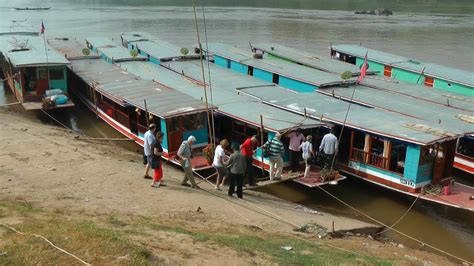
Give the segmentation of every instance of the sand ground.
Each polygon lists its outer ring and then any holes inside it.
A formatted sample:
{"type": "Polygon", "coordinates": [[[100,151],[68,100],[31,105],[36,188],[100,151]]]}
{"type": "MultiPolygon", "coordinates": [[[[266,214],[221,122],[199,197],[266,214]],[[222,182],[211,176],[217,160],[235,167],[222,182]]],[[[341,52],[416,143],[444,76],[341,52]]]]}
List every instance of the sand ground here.
{"type": "MultiPolygon", "coordinates": [[[[0,201],[27,201],[42,209],[53,211],[58,209],[91,219],[95,216],[114,214],[123,217],[149,217],[163,224],[181,226],[186,229],[210,232],[224,232],[230,228],[260,235],[275,234],[303,237],[316,242],[320,241],[346,249],[384,258],[408,256],[415,265],[424,261],[442,265],[452,263],[442,257],[422,251],[399,247],[370,240],[364,237],[351,237],[329,240],[294,232],[293,229],[309,223],[315,223],[329,229],[334,221],[336,230],[350,230],[375,227],[375,225],[348,218],[335,216],[328,213],[314,214],[295,209],[296,205],[262,193],[246,190],[243,200],[227,196],[225,192],[214,190],[212,186],[204,182],[200,184],[202,189],[196,190],[178,185],[183,175],[180,169],[172,166],[165,165],[164,170],[165,187],[151,188],[149,180],[144,180],[140,155],[110,142],[78,140],[73,133],[61,128],[42,124],[36,120],[24,117],[19,114],[1,109],[0,114],[0,201]]],[[[271,263],[271,259],[262,254],[258,256],[244,256],[238,251],[211,243],[197,243],[188,238],[171,233],[162,233],[159,238],[142,237],[135,240],[159,253],[163,263],[196,264],[227,264],[231,261],[237,264],[271,263]]],[[[16,224],[14,216],[0,219],[4,223],[16,224]]]]}

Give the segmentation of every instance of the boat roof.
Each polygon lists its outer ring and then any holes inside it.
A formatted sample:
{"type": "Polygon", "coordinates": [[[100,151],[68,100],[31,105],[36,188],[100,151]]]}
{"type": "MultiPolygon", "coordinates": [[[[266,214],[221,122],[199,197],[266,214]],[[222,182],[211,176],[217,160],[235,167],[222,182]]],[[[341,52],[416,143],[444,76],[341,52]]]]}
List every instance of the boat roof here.
{"type": "Polygon", "coordinates": [[[100,54],[104,54],[115,62],[132,61],[142,61],[147,60],[147,57],[140,54],[136,56],[132,56],[129,50],[123,47],[111,38],[101,37],[93,37],[88,39],[87,37],[86,42],[95,47],[100,54]]]}
{"type": "Polygon", "coordinates": [[[106,62],[100,59],[84,59],[82,60],[75,60],[71,62],[71,66],[74,72],[87,83],[119,104],[125,106],[127,103],[145,110],[144,99],[147,103],[146,109],[151,113],[162,118],[166,118],[207,111],[204,103],[187,95],[149,80],[145,80],[124,71],[120,67],[106,62]]]}
{"type": "Polygon", "coordinates": [[[303,94],[295,92],[275,86],[271,87],[259,88],[247,88],[239,91],[255,97],[270,105],[275,106],[293,112],[301,114],[305,113],[315,118],[319,118],[325,121],[341,125],[346,121],[345,125],[352,128],[398,140],[421,145],[426,145],[462,136],[464,133],[451,129],[439,124],[375,108],[353,104],[351,105],[349,113],[346,118],[349,103],[333,97],[316,92],[303,94]]]}
{"type": "Polygon", "coordinates": [[[318,92],[340,99],[341,98],[347,101],[351,101],[361,105],[383,110],[388,112],[418,119],[422,123],[426,121],[436,124],[436,128],[439,128],[448,131],[456,132],[461,134],[474,133],[474,125],[460,118],[471,116],[474,122],[474,112],[466,112],[430,102],[424,101],[408,96],[380,89],[376,87],[370,87],[363,85],[355,85],[347,87],[334,87],[318,90],[318,92]],[[355,91],[353,95],[354,88],[355,91]]]}
{"type": "Polygon", "coordinates": [[[12,34],[7,35],[0,35],[0,51],[10,62],[14,67],[27,67],[50,66],[55,66],[68,65],[69,61],[64,56],[53,49],[47,44],[45,44],[44,39],[38,35],[12,34]]]}
{"type": "MultiPolygon", "coordinates": [[[[251,97],[238,94],[235,88],[243,85],[232,81],[236,77],[246,77],[234,72],[210,64],[211,69],[212,91],[212,104],[217,107],[217,112],[235,119],[252,125],[256,127],[260,127],[260,115],[262,115],[265,129],[275,132],[278,131],[284,131],[296,127],[307,128],[321,126],[320,122],[310,119],[305,119],[298,115],[265,104],[251,97]]],[[[153,80],[189,95],[194,98],[201,100],[205,99],[203,87],[201,69],[198,61],[173,61],[165,63],[168,68],[149,62],[124,62],[118,64],[126,71],[134,74],[146,79],[153,80]]],[[[252,79],[246,86],[271,86],[273,85],[256,79],[252,79]]],[[[211,96],[210,91],[208,91],[209,102],[211,96]]]]}
{"type": "MultiPolygon", "coordinates": [[[[306,83],[319,87],[337,85],[343,82],[338,74],[337,75],[310,68],[281,60],[268,58],[258,59],[253,58],[253,53],[240,50],[230,45],[219,43],[209,43],[207,48],[203,46],[203,49],[211,55],[217,55],[227,59],[251,66],[273,73],[306,83]]],[[[355,82],[355,78],[348,81],[351,82],[355,82]]]]}
{"type": "Polygon", "coordinates": [[[382,90],[406,96],[422,101],[440,105],[454,109],[460,110],[466,112],[474,112],[474,97],[470,97],[466,95],[455,95],[445,91],[437,90],[424,86],[420,86],[383,77],[377,76],[366,76],[363,82],[364,85],[378,88],[382,90]]]}
{"type": "MultiPolygon", "coordinates": [[[[168,42],[162,40],[151,35],[147,33],[141,32],[134,33],[129,32],[129,33],[121,33],[122,43],[125,45],[132,42],[135,44],[135,48],[145,52],[160,60],[171,60],[174,58],[183,58],[183,56],[181,52],[181,48],[168,42]]],[[[185,57],[189,56],[184,56],[185,57]]]]}
{"type": "Polygon", "coordinates": [[[74,39],[66,38],[57,38],[53,39],[49,39],[48,44],[57,51],[65,55],[66,58],[70,60],[99,58],[98,53],[90,50],[85,44],[78,41],[74,39]],[[83,53],[84,49],[88,49],[89,53],[88,55],[83,53]]]}
{"type": "Polygon", "coordinates": [[[350,71],[354,74],[360,74],[360,70],[357,66],[350,64],[345,63],[337,60],[326,58],[320,55],[312,54],[285,46],[273,43],[259,43],[250,45],[255,49],[262,51],[268,54],[272,55],[301,64],[305,66],[317,69],[334,74],[339,75],[346,71],[350,71]]]}
{"type": "Polygon", "coordinates": [[[357,45],[343,44],[341,45],[333,45],[332,49],[339,52],[363,58],[367,55],[369,60],[375,61],[386,65],[390,65],[394,67],[401,68],[413,72],[421,74],[422,72],[426,75],[472,87],[474,87],[474,74],[470,72],[440,65],[432,63],[418,61],[418,60],[388,53],[372,49],[357,45]]]}

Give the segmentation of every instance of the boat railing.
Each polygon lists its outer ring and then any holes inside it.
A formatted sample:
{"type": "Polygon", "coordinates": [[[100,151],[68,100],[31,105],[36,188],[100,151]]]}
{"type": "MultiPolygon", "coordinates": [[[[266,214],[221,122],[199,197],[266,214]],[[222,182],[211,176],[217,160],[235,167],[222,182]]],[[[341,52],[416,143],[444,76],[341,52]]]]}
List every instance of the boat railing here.
{"type": "Polygon", "coordinates": [[[364,163],[365,164],[369,164],[380,168],[387,169],[389,165],[388,162],[388,158],[383,157],[383,156],[371,153],[369,153],[361,149],[353,148],[352,147],[351,158],[352,160],[364,163]]]}

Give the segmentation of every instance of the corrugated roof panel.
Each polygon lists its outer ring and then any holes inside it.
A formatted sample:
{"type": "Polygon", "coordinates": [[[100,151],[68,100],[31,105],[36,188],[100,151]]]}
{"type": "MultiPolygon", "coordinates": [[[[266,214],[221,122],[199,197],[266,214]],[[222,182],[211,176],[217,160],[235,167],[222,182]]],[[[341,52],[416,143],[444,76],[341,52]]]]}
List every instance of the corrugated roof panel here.
{"type": "MultiPolygon", "coordinates": [[[[211,43],[207,46],[210,53],[235,61],[274,73],[296,80],[311,84],[318,87],[341,84],[342,80],[339,75],[329,73],[303,66],[281,60],[261,59],[254,59],[252,53],[239,50],[229,45],[216,43],[211,43]]],[[[355,82],[355,79],[352,79],[348,82],[355,82]]]]}
{"type": "Polygon", "coordinates": [[[306,66],[329,72],[336,74],[341,74],[346,71],[349,71],[353,73],[360,73],[360,69],[354,65],[345,63],[335,60],[330,59],[316,54],[311,54],[288,47],[277,44],[271,43],[258,43],[256,44],[252,44],[252,47],[258,50],[264,51],[268,54],[276,55],[276,56],[302,64],[306,66]]]}
{"type": "Polygon", "coordinates": [[[418,60],[400,56],[356,45],[333,45],[332,49],[336,51],[363,58],[367,54],[369,59],[384,64],[409,70],[413,72],[421,74],[422,72],[427,75],[463,84],[467,86],[474,87],[474,74],[469,72],[436,64],[418,61],[418,60]]]}
{"type": "MultiPolygon", "coordinates": [[[[264,117],[264,126],[268,129],[275,131],[282,131],[296,126],[307,127],[316,127],[320,122],[310,119],[305,119],[300,116],[262,103],[254,98],[243,95],[238,95],[235,88],[239,86],[261,86],[266,85],[271,86],[273,85],[256,79],[251,79],[247,84],[239,83],[233,83],[232,80],[237,77],[245,78],[245,77],[231,71],[222,69],[211,64],[212,96],[212,104],[218,108],[217,112],[233,117],[238,120],[247,122],[257,127],[260,127],[260,114],[264,117]]],[[[121,67],[129,72],[150,80],[154,80],[181,92],[189,95],[197,100],[204,100],[204,88],[179,74],[182,70],[187,75],[198,80],[202,79],[200,66],[196,64],[196,61],[174,61],[166,64],[170,68],[174,69],[177,73],[155,64],[148,62],[126,62],[120,63],[121,67]]],[[[211,103],[211,95],[208,90],[208,99],[211,103]]]]}
{"type": "MultiPolygon", "coordinates": [[[[405,124],[423,124],[432,128],[444,128],[444,126],[430,121],[425,121],[373,108],[365,107],[353,104],[350,108],[346,123],[348,127],[359,129],[376,134],[419,144],[427,144],[444,139],[438,136],[404,127],[405,124]]],[[[245,89],[242,91],[261,99],[267,103],[282,108],[296,112],[303,113],[305,109],[307,113],[315,117],[322,117],[326,120],[340,124],[343,124],[349,103],[324,95],[318,93],[304,94],[293,93],[278,87],[268,87],[264,89],[258,88],[245,89]]],[[[460,136],[464,133],[447,128],[447,131],[454,132],[460,136]]]]}
{"type": "Polygon", "coordinates": [[[147,99],[147,107],[150,112],[161,117],[168,117],[185,113],[192,112],[205,111],[205,106],[203,102],[194,99],[187,95],[171,89],[162,86],[152,81],[140,79],[134,75],[125,72],[117,66],[109,64],[102,60],[98,59],[90,59],[86,60],[76,60],[72,62],[72,66],[73,71],[89,84],[96,84],[99,89],[109,95],[113,95],[115,98],[139,107],[144,109],[144,99],[147,99]]]}
{"type": "Polygon", "coordinates": [[[100,56],[96,52],[90,51],[84,43],[80,43],[79,41],[67,38],[59,38],[53,39],[48,40],[48,44],[53,48],[60,53],[64,54],[69,60],[81,59],[90,58],[97,58],[100,56]],[[88,55],[84,54],[83,51],[84,49],[88,49],[89,53],[88,55]]]}
{"type": "MultiPolygon", "coordinates": [[[[474,125],[473,125],[455,118],[458,114],[472,115],[472,112],[465,112],[437,104],[419,100],[415,98],[408,96],[360,85],[355,86],[355,92],[353,95],[353,102],[359,103],[377,108],[382,109],[408,117],[416,118],[434,123],[440,128],[457,132],[466,133],[474,132],[474,125]]],[[[340,96],[348,100],[351,99],[354,86],[348,87],[334,87],[319,90],[319,92],[323,92],[336,97],[340,96]]]]}
{"type": "Polygon", "coordinates": [[[44,42],[43,38],[37,35],[24,35],[22,34],[18,35],[12,34],[14,35],[0,35],[0,51],[4,56],[8,58],[13,65],[19,67],[57,65],[68,65],[69,61],[64,56],[53,49],[49,45],[44,42]],[[45,52],[45,45],[47,50],[45,52]]]}

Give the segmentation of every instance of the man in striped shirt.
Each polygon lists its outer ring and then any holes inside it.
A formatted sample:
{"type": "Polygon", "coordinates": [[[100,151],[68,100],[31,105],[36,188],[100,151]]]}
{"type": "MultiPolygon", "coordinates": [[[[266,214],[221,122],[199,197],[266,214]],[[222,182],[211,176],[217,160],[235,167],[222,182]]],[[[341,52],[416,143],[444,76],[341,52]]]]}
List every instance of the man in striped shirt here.
{"type": "Polygon", "coordinates": [[[268,149],[269,153],[270,169],[270,180],[277,180],[281,179],[281,176],[283,168],[283,162],[284,146],[280,139],[281,139],[281,134],[277,133],[274,138],[273,138],[265,143],[264,146],[265,149],[268,149]]]}

